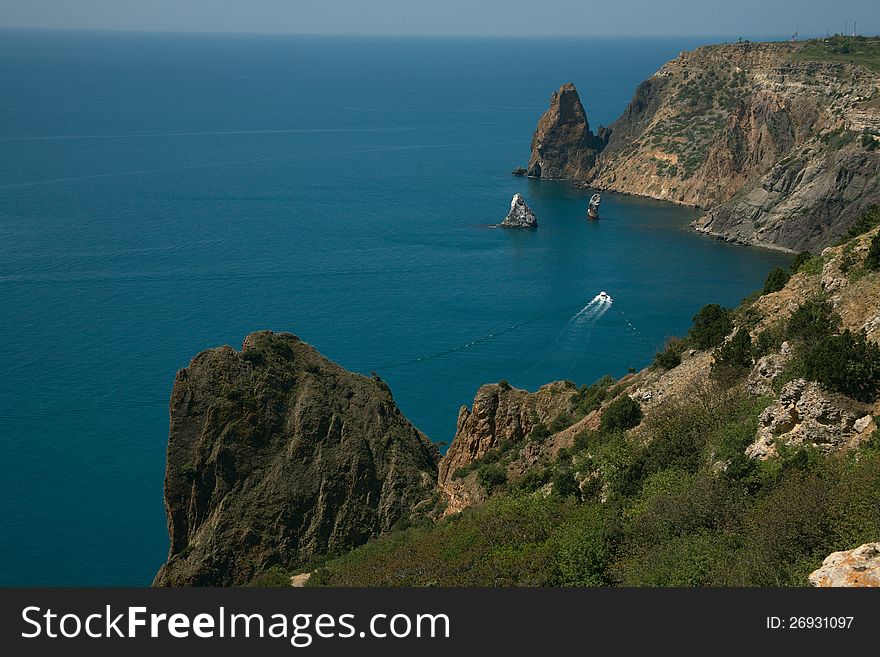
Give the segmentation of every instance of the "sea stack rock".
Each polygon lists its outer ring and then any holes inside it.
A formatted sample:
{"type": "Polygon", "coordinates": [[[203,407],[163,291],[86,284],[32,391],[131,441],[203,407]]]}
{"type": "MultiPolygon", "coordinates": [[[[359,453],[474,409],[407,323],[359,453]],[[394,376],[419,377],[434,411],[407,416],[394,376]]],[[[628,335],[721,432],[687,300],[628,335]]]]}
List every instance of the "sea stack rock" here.
{"type": "Polygon", "coordinates": [[[506,228],[533,228],[537,227],[537,219],[532,211],[525,202],[524,198],[520,193],[515,193],[512,199],[509,213],[499,226],[506,228]]]}
{"type": "Polygon", "coordinates": [[[575,86],[571,83],[567,83],[551,96],[549,109],[541,116],[531,143],[531,154],[528,166],[528,176],[544,178],[585,180],[596,162],[597,157],[605,142],[591,132],[584,109],[575,86]]]}

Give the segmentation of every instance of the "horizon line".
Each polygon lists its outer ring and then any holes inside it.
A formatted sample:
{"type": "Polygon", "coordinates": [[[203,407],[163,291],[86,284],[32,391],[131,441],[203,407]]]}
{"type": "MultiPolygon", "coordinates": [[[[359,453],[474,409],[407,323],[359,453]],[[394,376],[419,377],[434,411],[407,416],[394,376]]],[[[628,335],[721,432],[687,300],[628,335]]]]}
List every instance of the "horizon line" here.
{"type": "MultiPolygon", "coordinates": [[[[167,29],[117,28],[93,27],[69,27],[0,25],[0,30],[93,33],[152,34],[234,36],[342,37],[377,38],[476,38],[499,39],[544,39],[549,38],[572,39],[624,39],[628,38],[639,39],[651,38],[656,39],[703,38],[788,40],[791,35],[764,33],[766,34],[734,35],[729,33],[653,34],[500,34],[402,33],[312,32],[250,31],[167,29]]],[[[814,35],[804,34],[798,41],[826,38],[826,34],[818,34],[814,35]]],[[[860,34],[856,36],[869,38],[879,36],[874,34],[860,34]]],[[[853,36],[836,33],[829,36],[853,36]]]]}

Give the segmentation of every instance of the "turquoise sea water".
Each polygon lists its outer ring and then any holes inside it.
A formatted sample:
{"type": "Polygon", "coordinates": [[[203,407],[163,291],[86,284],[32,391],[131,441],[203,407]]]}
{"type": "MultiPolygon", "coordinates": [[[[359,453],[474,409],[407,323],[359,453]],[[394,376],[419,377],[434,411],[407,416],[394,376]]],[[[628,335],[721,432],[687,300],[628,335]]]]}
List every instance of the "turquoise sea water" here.
{"type": "Polygon", "coordinates": [[[694,211],[636,198],[604,195],[601,222],[585,222],[586,189],[510,177],[512,166],[527,163],[531,133],[553,90],[566,81],[576,82],[594,129],[620,115],[638,82],[697,40],[516,40],[214,36],[0,31],[0,384],[0,447],[4,456],[0,495],[0,585],[145,585],[165,558],[167,543],[162,497],[168,397],[175,372],[200,350],[226,343],[238,346],[246,333],[263,328],[294,332],[345,367],[365,373],[375,369],[389,382],[403,411],[435,441],[451,440],[459,406],[470,402],[479,384],[503,379],[528,389],[561,377],[583,383],[644,366],[669,334],[684,333],[694,312],[707,301],[732,305],[761,284],[769,268],[789,261],[784,255],[728,245],[694,235],[685,228],[694,211]],[[522,192],[541,221],[537,231],[514,232],[488,228],[504,217],[513,193],[522,192]],[[573,317],[602,289],[615,299],[603,315],[573,317]]]}

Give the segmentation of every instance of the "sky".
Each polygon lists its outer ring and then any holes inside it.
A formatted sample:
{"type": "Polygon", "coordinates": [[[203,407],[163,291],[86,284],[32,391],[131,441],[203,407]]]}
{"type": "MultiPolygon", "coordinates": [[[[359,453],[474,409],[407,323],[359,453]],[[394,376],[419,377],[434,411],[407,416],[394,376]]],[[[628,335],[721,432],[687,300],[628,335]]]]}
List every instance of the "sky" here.
{"type": "Polygon", "coordinates": [[[861,34],[880,34],[880,0],[439,0],[0,0],[0,27],[158,31],[317,34],[511,36],[743,36],[789,35],[797,29],[804,37],[852,30],[854,19],[861,34]]]}

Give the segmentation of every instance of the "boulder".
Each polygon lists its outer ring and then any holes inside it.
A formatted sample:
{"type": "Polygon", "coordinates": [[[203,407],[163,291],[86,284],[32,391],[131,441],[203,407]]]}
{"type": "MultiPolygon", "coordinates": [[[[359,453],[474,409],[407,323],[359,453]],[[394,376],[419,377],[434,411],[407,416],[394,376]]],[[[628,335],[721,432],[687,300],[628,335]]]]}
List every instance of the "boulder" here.
{"type": "Polygon", "coordinates": [[[809,575],[809,582],[816,587],[880,587],[880,541],[862,545],[852,550],[835,552],[826,557],[821,567],[816,570],[809,575]]]}
{"type": "Polygon", "coordinates": [[[784,386],[778,399],[761,414],[755,440],[745,451],[749,457],[765,460],[777,454],[776,442],[780,441],[788,446],[807,445],[816,447],[824,452],[856,446],[869,438],[876,426],[870,413],[870,406],[860,403],[842,395],[825,391],[816,383],[797,378],[784,386]]]}

